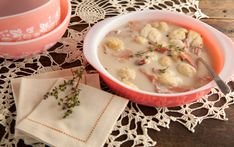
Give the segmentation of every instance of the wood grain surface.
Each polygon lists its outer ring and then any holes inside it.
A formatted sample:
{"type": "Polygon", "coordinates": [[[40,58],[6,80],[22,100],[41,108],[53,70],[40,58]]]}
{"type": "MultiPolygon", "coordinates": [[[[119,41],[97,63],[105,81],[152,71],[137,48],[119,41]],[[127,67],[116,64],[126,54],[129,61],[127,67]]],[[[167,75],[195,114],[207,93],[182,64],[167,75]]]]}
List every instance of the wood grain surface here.
{"type": "Polygon", "coordinates": [[[209,18],[207,19],[202,19],[202,21],[212,26],[229,36],[234,42],[234,0],[200,0],[199,8],[200,7],[202,11],[202,12],[209,16],[209,18]]]}

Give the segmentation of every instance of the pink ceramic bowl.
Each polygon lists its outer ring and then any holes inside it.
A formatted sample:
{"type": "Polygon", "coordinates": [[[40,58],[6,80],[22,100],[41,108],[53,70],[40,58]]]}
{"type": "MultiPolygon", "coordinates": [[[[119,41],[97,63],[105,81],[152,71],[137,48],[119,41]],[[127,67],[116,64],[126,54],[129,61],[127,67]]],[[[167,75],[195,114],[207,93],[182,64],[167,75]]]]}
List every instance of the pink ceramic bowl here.
{"type": "Polygon", "coordinates": [[[71,12],[71,8],[70,1],[68,0],[60,0],[61,16],[61,21],[57,27],[48,33],[41,36],[40,37],[29,40],[17,42],[0,42],[0,57],[9,58],[20,58],[34,54],[41,52],[44,50],[46,50],[55,44],[62,36],[66,30],[69,22],[70,20],[71,12]]]}
{"type": "Polygon", "coordinates": [[[209,48],[208,52],[211,54],[216,72],[220,74],[221,78],[225,80],[233,74],[234,70],[231,68],[234,63],[234,48],[232,43],[226,41],[209,26],[202,22],[185,15],[173,12],[162,11],[152,10],[147,11],[135,12],[120,16],[111,18],[103,21],[95,25],[88,33],[85,38],[84,43],[84,54],[89,63],[95,68],[97,69],[103,79],[109,87],[119,94],[129,99],[134,102],[150,106],[171,107],[180,105],[188,103],[198,99],[208,93],[215,84],[213,81],[204,86],[194,90],[181,93],[165,94],[148,92],[141,90],[136,90],[132,88],[125,85],[121,82],[108,73],[101,64],[98,58],[97,52],[100,42],[108,32],[122,25],[127,23],[129,21],[150,19],[148,20],[160,20],[170,22],[186,28],[192,29],[198,32],[203,36],[205,44],[209,48]]]}
{"type": "Polygon", "coordinates": [[[52,30],[59,24],[60,18],[60,1],[58,0],[19,0],[21,1],[15,0],[0,0],[0,42],[9,42],[27,40],[40,36],[52,30]]]}

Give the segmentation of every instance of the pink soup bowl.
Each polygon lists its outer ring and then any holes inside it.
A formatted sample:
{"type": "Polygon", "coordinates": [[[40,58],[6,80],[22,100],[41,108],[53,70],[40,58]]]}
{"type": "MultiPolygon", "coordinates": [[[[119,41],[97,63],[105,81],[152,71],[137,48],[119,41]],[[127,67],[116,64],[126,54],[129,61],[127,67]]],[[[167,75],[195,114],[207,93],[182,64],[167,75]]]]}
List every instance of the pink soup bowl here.
{"type": "Polygon", "coordinates": [[[234,48],[233,43],[229,40],[223,37],[220,33],[204,23],[189,16],[173,12],[153,10],[149,10],[145,11],[135,12],[107,19],[94,25],[91,29],[87,34],[84,41],[84,54],[89,63],[99,72],[101,77],[108,86],[118,94],[129,99],[130,100],[137,103],[149,106],[168,107],[172,107],[182,105],[196,100],[209,93],[210,89],[215,86],[215,82],[213,81],[197,89],[185,92],[179,93],[172,93],[168,94],[147,92],[148,91],[138,90],[134,89],[124,84],[115,78],[109,73],[103,67],[99,60],[98,53],[98,47],[103,38],[111,31],[130,21],[149,20],[157,20],[169,22],[199,32],[203,36],[203,40],[208,49],[207,51],[211,56],[213,63],[213,67],[215,71],[219,74],[222,79],[227,80],[234,72],[233,66],[234,62],[234,48]]]}
{"type": "Polygon", "coordinates": [[[60,8],[60,0],[4,0],[0,0],[0,42],[10,42],[28,40],[42,35],[47,33],[52,30],[59,24],[61,11],[60,8]]]}
{"type": "Polygon", "coordinates": [[[15,42],[0,42],[0,57],[9,58],[21,58],[38,53],[39,53],[50,48],[52,46],[62,37],[66,30],[70,20],[71,12],[71,5],[69,0],[60,0],[61,16],[61,21],[58,25],[58,26],[48,33],[36,38],[30,40],[15,42]]]}

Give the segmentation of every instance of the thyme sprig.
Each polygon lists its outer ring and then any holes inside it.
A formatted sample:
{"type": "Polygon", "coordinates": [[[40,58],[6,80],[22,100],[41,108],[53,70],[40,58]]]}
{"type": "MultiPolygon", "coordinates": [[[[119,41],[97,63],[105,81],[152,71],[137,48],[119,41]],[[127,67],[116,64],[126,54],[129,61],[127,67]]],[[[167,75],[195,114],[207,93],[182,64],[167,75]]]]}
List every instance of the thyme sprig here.
{"type": "Polygon", "coordinates": [[[178,55],[186,49],[184,48],[174,47],[170,47],[168,50],[168,56],[177,56],[178,55]]]}
{"type": "Polygon", "coordinates": [[[79,87],[80,80],[82,79],[83,74],[85,70],[86,69],[82,66],[77,70],[73,72],[73,76],[72,79],[68,80],[64,80],[62,85],[61,83],[58,87],[54,87],[52,91],[47,93],[44,95],[44,99],[46,99],[50,96],[53,96],[58,102],[57,104],[63,108],[61,109],[65,111],[63,117],[64,118],[68,117],[71,113],[72,115],[73,110],[77,105],[78,107],[80,103],[79,99],[80,99],[79,95],[80,95],[81,90],[79,87]],[[64,98],[60,97],[59,98],[59,93],[66,92],[64,91],[69,90],[67,95],[64,98]]]}
{"type": "Polygon", "coordinates": [[[169,67],[167,67],[163,69],[158,69],[159,73],[163,73],[161,74],[165,73],[166,73],[166,72],[169,67]]]}
{"type": "Polygon", "coordinates": [[[141,57],[146,54],[152,52],[154,52],[154,49],[152,48],[150,48],[144,51],[139,51],[136,53],[129,56],[130,57],[141,57]]]}
{"type": "MultiPolygon", "coordinates": [[[[148,48],[148,49],[143,51],[139,51],[134,54],[129,55],[130,58],[137,57],[143,57],[145,54],[157,51],[162,52],[166,51],[167,49],[165,46],[164,48],[162,44],[152,44],[151,42],[152,46],[148,48]]],[[[148,56],[144,57],[146,58],[150,57],[148,56]]]]}

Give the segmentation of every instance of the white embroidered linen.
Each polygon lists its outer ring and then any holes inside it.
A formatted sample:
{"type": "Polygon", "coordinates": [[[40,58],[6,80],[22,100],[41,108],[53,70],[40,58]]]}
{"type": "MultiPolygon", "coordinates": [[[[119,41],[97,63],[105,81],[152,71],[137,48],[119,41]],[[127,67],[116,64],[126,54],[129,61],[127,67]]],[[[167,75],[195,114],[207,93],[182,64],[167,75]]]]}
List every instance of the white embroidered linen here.
{"type": "MultiPolygon", "coordinates": [[[[70,146],[68,147],[83,146],[89,147],[98,146],[103,146],[113,127],[118,118],[126,106],[128,102],[128,100],[89,86],[80,83],[79,88],[81,89],[80,98],[80,106],[74,108],[74,112],[65,119],[63,119],[63,112],[61,108],[57,103],[56,99],[52,96],[49,96],[46,100],[42,100],[38,106],[24,119],[16,126],[17,129],[29,135],[50,145],[59,147],[70,146]]],[[[25,91],[30,92],[33,88],[38,89],[37,85],[33,86],[34,85],[28,83],[29,79],[23,79],[22,83],[27,82],[27,87],[22,87],[21,92],[25,91]]],[[[63,83],[63,79],[59,79],[56,83],[54,87],[59,86],[59,84],[63,83]]],[[[37,97],[35,96],[30,98],[37,97]]],[[[47,91],[45,90],[43,93],[47,91]]]]}

